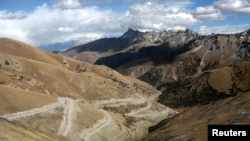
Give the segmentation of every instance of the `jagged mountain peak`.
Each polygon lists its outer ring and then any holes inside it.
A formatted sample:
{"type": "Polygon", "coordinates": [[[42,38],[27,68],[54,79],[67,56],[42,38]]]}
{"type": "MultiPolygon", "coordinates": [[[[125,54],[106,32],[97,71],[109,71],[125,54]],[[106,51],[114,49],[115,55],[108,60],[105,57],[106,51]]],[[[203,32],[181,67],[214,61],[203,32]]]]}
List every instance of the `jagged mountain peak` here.
{"type": "Polygon", "coordinates": [[[185,30],[185,33],[194,34],[199,34],[197,32],[188,28],[185,30]]]}
{"type": "Polygon", "coordinates": [[[143,34],[143,33],[137,30],[132,30],[134,29],[130,28],[120,37],[123,38],[130,38],[138,36],[143,34]]]}
{"type": "Polygon", "coordinates": [[[198,33],[192,30],[187,28],[186,30],[172,30],[154,31],[150,31],[142,32],[138,30],[134,30],[131,28],[130,28],[120,37],[123,38],[129,39],[129,42],[132,43],[136,43],[144,41],[147,41],[147,45],[151,45],[155,46],[163,44],[165,42],[171,42],[172,39],[182,41],[180,42],[185,42],[185,39],[189,38],[187,40],[198,37],[199,35],[198,33]]]}
{"type": "Polygon", "coordinates": [[[141,31],[137,30],[135,30],[131,28],[128,28],[127,32],[125,33],[132,33],[137,32],[137,33],[141,31]]]}
{"type": "MultiPolygon", "coordinates": [[[[144,52],[142,48],[152,47],[167,46],[159,48],[167,52],[168,48],[172,48],[181,47],[185,44],[197,38],[199,34],[189,29],[176,31],[176,30],[153,31],[148,31],[144,32],[130,28],[121,36],[117,38],[104,38],[91,42],[82,45],[76,46],[62,53],[71,57],[84,61],[91,63],[97,63],[97,59],[98,60],[102,58],[124,52],[135,53],[141,50],[142,52],[132,55],[136,57],[131,60],[133,60],[142,57],[140,53],[144,52]]],[[[118,63],[118,67],[119,66],[127,62],[118,63]]],[[[164,51],[160,51],[162,55],[162,52],[164,55],[164,51]]],[[[115,61],[112,61],[111,64],[115,61]]],[[[146,53],[147,54],[150,52],[146,53]]]]}
{"type": "Polygon", "coordinates": [[[148,36],[152,35],[150,36],[155,35],[159,35],[161,36],[165,34],[176,34],[180,33],[193,34],[199,34],[193,30],[192,30],[188,28],[185,30],[171,30],[155,31],[147,31],[143,32],[138,30],[135,30],[131,28],[127,28],[129,29],[120,37],[126,38],[125,37],[137,36],[135,35],[139,36],[137,35],[150,35],[148,36]]]}

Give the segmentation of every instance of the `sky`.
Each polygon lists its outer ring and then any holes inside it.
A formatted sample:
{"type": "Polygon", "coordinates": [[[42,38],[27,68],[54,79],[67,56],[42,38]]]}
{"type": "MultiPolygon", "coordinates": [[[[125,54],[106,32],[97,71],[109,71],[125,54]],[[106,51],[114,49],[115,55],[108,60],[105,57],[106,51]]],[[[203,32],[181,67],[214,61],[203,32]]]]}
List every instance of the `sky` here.
{"type": "Polygon", "coordinates": [[[204,35],[215,33],[236,33],[241,32],[250,28],[250,0],[150,0],[66,0],[0,0],[0,37],[7,37],[23,41],[36,46],[70,41],[73,40],[81,40],[85,42],[105,37],[116,37],[120,36],[130,28],[135,30],[146,31],[182,30],[188,28],[204,35]]]}

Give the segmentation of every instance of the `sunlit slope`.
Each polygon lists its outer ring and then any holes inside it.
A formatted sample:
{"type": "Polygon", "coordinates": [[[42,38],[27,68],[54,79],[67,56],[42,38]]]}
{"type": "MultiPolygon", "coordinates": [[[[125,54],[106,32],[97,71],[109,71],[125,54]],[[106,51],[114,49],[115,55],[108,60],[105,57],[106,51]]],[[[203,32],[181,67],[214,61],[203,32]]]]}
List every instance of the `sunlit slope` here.
{"type": "Polygon", "coordinates": [[[12,39],[0,38],[0,127],[6,127],[6,130],[1,128],[0,132],[5,134],[0,134],[0,138],[12,140],[12,139],[31,140],[61,140],[68,139],[77,140],[96,141],[103,140],[114,141],[119,140],[123,141],[132,140],[138,140],[147,134],[148,128],[163,119],[177,113],[175,111],[156,102],[160,92],[150,85],[137,79],[125,76],[105,66],[88,64],[65,56],[53,54],[49,52],[43,51],[33,46],[12,39]],[[9,131],[16,127],[17,130],[9,131]]]}
{"type": "Polygon", "coordinates": [[[28,110],[35,108],[42,107],[42,106],[51,104],[57,102],[56,98],[48,95],[46,95],[39,93],[27,91],[21,89],[11,88],[13,87],[4,86],[0,85],[0,104],[1,102],[0,111],[0,115],[18,112],[28,110]]]}
{"type": "Polygon", "coordinates": [[[100,99],[121,98],[133,96],[134,91],[145,91],[146,95],[150,96],[156,92],[150,85],[132,78],[126,77],[104,66],[96,66],[78,61],[74,60],[70,58],[45,52],[37,48],[15,40],[2,38],[0,41],[0,66],[1,76],[0,80],[2,85],[38,92],[56,96],[70,97],[76,99],[81,98],[91,100],[100,99]]]}

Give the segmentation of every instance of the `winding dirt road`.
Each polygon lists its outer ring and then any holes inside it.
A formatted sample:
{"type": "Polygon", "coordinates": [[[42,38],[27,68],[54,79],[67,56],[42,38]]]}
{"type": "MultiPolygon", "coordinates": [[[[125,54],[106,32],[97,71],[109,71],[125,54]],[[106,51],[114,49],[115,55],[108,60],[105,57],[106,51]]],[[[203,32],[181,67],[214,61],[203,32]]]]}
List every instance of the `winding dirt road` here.
{"type": "MultiPolygon", "coordinates": [[[[35,108],[30,110],[25,111],[11,114],[7,114],[0,117],[7,119],[7,120],[11,120],[19,118],[33,115],[48,111],[64,105],[63,120],[61,121],[61,125],[58,130],[58,134],[62,135],[63,136],[69,136],[72,128],[73,123],[72,121],[75,104],[74,100],[73,100],[69,98],[58,98],[58,102],[39,108],[35,108]]],[[[131,116],[136,116],[134,117],[141,116],[146,116],[143,114],[139,114],[141,113],[148,110],[152,107],[151,98],[148,98],[138,93],[136,93],[138,99],[126,99],[110,100],[91,102],[83,102],[87,105],[94,107],[99,106],[97,105],[116,103],[129,102],[133,101],[138,104],[138,101],[143,102],[147,102],[146,106],[126,114],[126,115],[131,116]]],[[[113,120],[113,119],[107,111],[100,109],[100,111],[102,111],[104,115],[104,119],[100,122],[94,125],[93,124],[93,129],[87,130],[81,138],[85,140],[86,141],[91,141],[92,138],[93,140],[94,135],[102,131],[107,125],[112,124],[113,120]]],[[[166,109],[166,111],[163,111],[163,115],[169,112],[169,109],[166,109]]]]}
{"type": "Polygon", "coordinates": [[[8,114],[1,116],[1,117],[6,119],[9,120],[13,120],[19,118],[30,116],[41,113],[46,112],[48,111],[56,108],[63,105],[64,104],[66,104],[66,115],[64,115],[64,119],[60,128],[61,129],[61,133],[64,136],[68,136],[70,132],[72,125],[72,116],[74,109],[74,101],[72,99],[68,98],[58,98],[58,102],[38,108],[36,108],[29,110],[16,113],[8,114]]]}
{"type": "Polygon", "coordinates": [[[105,120],[106,118],[105,122],[104,122],[92,130],[84,137],[84,141],[91,141],[91,137],[96,133],[100,131],[106,126],[112,122],[113,120],[109,113],[107,111],[100,109],[104,114],[105,116],[105,120]]]}
{"type": "Polygon", "coordinates": [[[63,98],[58,98],[58,102],[38,108],[36,108],[29,110],[16,113],[8,114],[1,116],[1,117],[6,119],[8,120],[12,120],[23,117],[34,115],[39,113],[46,112],[53,109],[63,105],[65,101],[63,98]]]}
{"type": "MultiPolygon", "coordinates": [[[[132,116],[134,116],[140,113],[150,109],[152,106],[152,104],[149,99],[141,95],[141,94],[138,93],[136,94],[139,99],[125,99],[116,101],[114,100],[109,100],[101,101],[94,103],[86,103],[84,104],[89,104],[91,106],[103,104],[108,104],[124,102],[139,101],[143,101],[147,102],[147,106],[137,110],[135,110],[125,115],[132,116]]],[[[88,134],[85,133],[86,136],[85,136],[82,138],[86,141],[91,141],[91,137],[95,134],[100,131],[113,121],[112,117],[110,115],[107,111],[100,109],[104,114],[105,115],[105,119],[104,122],[99,123],[99,125],[92,129],[93,130],[88,131],[88,134]]]]}

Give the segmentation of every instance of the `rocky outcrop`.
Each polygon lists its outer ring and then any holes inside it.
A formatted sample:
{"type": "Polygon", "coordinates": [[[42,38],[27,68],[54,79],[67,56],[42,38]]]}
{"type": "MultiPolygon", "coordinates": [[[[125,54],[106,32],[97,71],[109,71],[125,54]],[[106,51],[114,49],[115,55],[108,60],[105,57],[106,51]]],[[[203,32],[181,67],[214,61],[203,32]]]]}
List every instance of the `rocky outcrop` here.
{"type": "MultiPolygon", "coordinates": [[[[239,86],[235,86],[238,82],[239,76],[236,71],[237,66],[241,66],[241,71],[245,70],[242,66],[248,67],[250,63],[247,63],[249,59],[249,47],[250,43],[249,34],[247,31],[242,33],[231,35],[213,35],[202,38],[202,39],[193,41],[188,47],[191,50],[172,56],[165,56],[166,60],[169,60],[161,64],[151,68],[149,71],[138,77],[140,79],[150,83],[155,86],[164,91],[160,101],[168,101],[169,105],[171,100],[168,97],[179,97],[174,102],[176,105],[178,103],[184,106],[189,106],[202,103],[208,103],[212,100],[218,99],[232,95],[237,95],[239,91],[239,86]]],[[[153,64],[157,62],[164,62],[156,60],[153,64]]],[[[247,81],[249,81],[249,77],[245,77],[247,81]]],[[[241,92],[246,90],[240,89],[241,92]]]]}
{"type": "Polygon", "coordinates": [[[240,60],[249,60],[249,47],[250,43],[248,31],[242,33],[229,35],[213,35],[200,37],[196,39],[191,41],[180,48],[176,48],[171,54],[160,54],[157,56],[134,62],[130,64],[127,64],[118,68],[121,73],[139,78],[156,86],[158,86],[164,83],[175,81],[186,76],[194,75],[194,74],[213,69],[222,67],[229,66],[240,60]]]}

